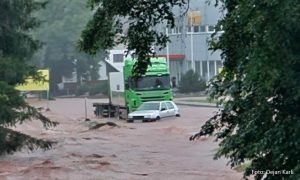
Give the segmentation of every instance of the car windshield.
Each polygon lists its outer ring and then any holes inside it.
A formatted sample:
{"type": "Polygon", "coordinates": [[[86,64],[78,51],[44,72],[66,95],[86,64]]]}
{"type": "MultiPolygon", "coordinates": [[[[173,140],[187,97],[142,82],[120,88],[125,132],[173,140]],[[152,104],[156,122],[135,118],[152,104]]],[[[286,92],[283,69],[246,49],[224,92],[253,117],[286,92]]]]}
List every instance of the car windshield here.
{"type": "Polygon", "coordinates": [[[169,89],[170,87],[170,79],[169,75],[164,75],[162,76],[148,76],[136,78],[130,78],[130,88],[134,90],[156,90],[169,89]]]}
{"type": "Polygon", "coordinates": [[[137,111],[150,110],[159,110],[160,104],[159,102],[150,102],[152,103],[148,102],[150,103],[143,103],[137,110],[137,111]]]}

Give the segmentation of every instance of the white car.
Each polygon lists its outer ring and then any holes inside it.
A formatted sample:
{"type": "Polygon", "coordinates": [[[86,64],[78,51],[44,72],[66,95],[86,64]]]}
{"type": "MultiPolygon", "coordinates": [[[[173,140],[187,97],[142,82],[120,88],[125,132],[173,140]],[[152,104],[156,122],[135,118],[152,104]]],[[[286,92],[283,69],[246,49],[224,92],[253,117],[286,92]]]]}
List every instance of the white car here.
{"type": "Polygon", "coordinates": [[[170,116],[175,116],[179,117],[180,116],[178,107],[177,106],[174,102],[170,101],[151,101],[143,103],[135,112],[129,113],[127,122],[132,122],[135,120],[142,120],[143,122],[154,121],[158,120],[161,118],[167,117],[170,116]]]}

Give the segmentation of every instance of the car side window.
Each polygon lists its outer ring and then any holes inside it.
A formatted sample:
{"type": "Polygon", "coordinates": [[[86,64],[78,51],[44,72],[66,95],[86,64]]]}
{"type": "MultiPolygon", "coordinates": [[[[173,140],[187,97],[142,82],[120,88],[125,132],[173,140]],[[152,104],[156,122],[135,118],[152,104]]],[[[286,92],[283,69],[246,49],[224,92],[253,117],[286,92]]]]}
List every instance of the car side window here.
{"type": "Polygon", "coordinates": [[[165,103],[161,103],[161,111],[163,109],[167,110],[167,105],[165,103]]]}
{"type": "Polygon", "coordinates": [[[168,109],[174,109],[174,105],[170,102],[166,102],[168,109]]]}

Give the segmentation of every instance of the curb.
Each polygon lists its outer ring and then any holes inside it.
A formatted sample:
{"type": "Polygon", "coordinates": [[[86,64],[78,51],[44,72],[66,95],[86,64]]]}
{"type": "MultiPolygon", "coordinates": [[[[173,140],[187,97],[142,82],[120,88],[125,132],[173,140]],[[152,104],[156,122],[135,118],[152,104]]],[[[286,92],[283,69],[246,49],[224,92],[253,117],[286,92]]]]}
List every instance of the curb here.
{"type": "Polygon", "coordinates": [[[221,108],[216,106],[218,105],[214,104],[204,104],[194,103],[182,102],[178,101],[174,101],[176,105],[190,106],[199,107],[215,108],[221,108]]]}

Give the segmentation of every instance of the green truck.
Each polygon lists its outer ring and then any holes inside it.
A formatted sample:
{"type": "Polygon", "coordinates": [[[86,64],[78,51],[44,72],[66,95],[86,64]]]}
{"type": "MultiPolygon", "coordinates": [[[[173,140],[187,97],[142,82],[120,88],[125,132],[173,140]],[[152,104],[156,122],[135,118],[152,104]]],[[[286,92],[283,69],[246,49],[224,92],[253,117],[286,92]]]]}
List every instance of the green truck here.
{"type": "Polygon", "coordinates": [[[125,60],[125,64],[123,68],[123,72],[113,72],[109,73],[109,103],[94,103],[93,105],[95,108],[95,114],[98,116],[102,116],[106,117],[109,116],[113,117],[116,116],[120,118],[127,119],[127,114],[135,110],[144,102],[150,101],[154,101],[173,100],[173,95],[172,90],[170,86],[170,75],[166,59],[162,57],[156,58],[150,58],[151,63],[148,67],[146,72],[143,76],[139,77],[133,77],[132,71],[135,63],[136,63],[136,59],[126,58],[125,60]]]}

